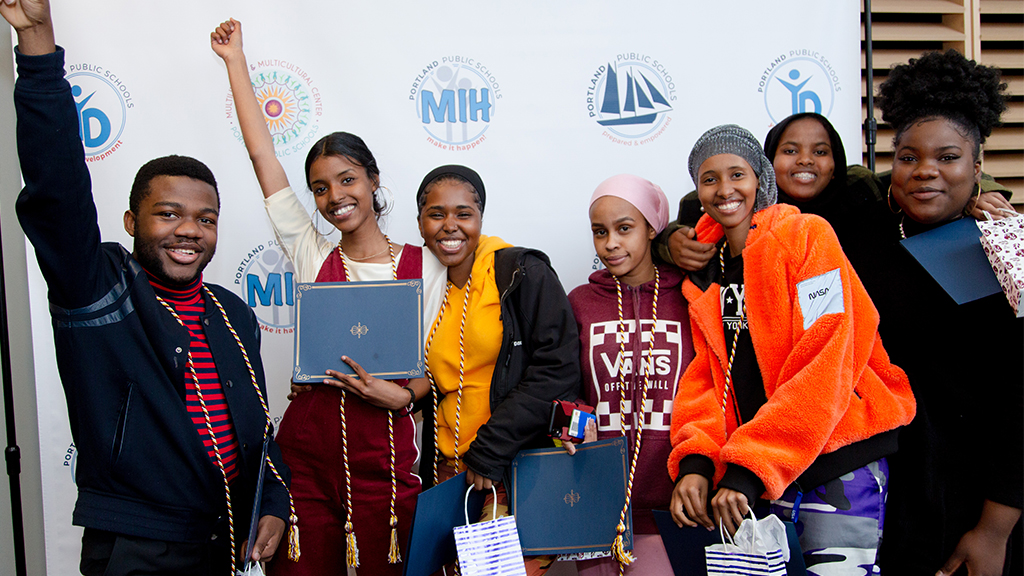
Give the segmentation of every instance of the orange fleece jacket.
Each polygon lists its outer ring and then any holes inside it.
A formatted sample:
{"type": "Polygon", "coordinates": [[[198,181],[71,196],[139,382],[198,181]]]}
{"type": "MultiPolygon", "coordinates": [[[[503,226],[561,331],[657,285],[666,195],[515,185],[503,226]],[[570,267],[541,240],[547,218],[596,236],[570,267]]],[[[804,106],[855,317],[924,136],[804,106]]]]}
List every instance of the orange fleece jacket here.
{"type": "MultiPolygon", "coordinates": [[[[879,314],[843,252],[831,227],[821,217],[800,214],[795,206],[775,205],[755,213],[744,251],[744,289],[749,329],[768,400],[752,419],[738,426],[732,409],[723,414],[724,367],[728,359],[721,314],[719,284],[713,283],[703,292],[687,277],[682,290],[690,305],[690,315],[696,356],[682,377],[674,403],[671,428],[672,450],[668,464],[669,474],[677,478],[680,459],[692,454],[706,455],[715,465],[714,486],[721,478],[729,462],[753,472],[765,484],[767,498],[775,499],[821,455],[911,422],[916,405],[905,372],[891,364],[878,335],[879,314]]],[[[717,242],[724,234],[722,227],[705,214],[696,227],[701,242],[717,242]]]]}

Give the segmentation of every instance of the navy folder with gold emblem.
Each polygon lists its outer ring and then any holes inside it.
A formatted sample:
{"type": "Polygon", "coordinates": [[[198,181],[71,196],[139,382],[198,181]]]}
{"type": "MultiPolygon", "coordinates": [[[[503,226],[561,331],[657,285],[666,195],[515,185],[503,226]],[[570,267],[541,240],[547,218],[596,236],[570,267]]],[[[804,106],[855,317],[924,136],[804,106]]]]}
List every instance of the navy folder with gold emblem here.
{"type": "Polygon", "coordinates": [[[369,375],[384,379],[401,379],[417,377],[423,375],[423,331],[422,324],[423,292],[421,279],[390,281],[303,283],[297,285],[295,302],[296,322],[293,373],[293,382],[318,382],[328,377],[325,370],[330,369],[347,374],[354,374],[354,370],[340,358],[344,355],[357,362],[369,375]]]}
{"type": "MultiPolygon", "coordinates": [[[[578,445],[576,455],[570,456],[560,447],[520,451],[511,465],[510,505],[515,516],[524,555],[555,555],[588,552],[610,551],[624,503],[628,470],[628,445],[624,436],[578,445]]],[[[625,516],[625,531],[623,541],[627,550],[632,549],[632,516],[630,507],[625,516]]]]}
{"type": "Polygon", "coordinates": [[[466,514],[474,522],[480,518],[485,497],[490,491],[472,491],[467,502],[466,498],[467,484],[465,479],[466,473],[462,473],[420,493],[417,498],[417,502],[409,537],[409,543],[405,550],[404,576],[429,576],[458,559],[453,529],[466,524],[466,514]]]}

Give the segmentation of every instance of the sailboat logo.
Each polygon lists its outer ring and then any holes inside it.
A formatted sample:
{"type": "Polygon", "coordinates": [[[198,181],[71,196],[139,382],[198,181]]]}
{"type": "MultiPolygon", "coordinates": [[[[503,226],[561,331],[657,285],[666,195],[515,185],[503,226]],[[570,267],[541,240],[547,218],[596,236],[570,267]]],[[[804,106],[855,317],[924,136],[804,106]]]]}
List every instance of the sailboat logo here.
{"type": "Polygon", "coordinates": [[[609,63],[603,101],[600,110],[602,114],[614,115],[618,117],[597,121],[602,126],[618,126],[652,124],[660,113],[665,112],[672,109],[664,97],[644,74],[638,70],[628,69],[625,74],[626,82],[624,102],[620,108],[618,75],[614,68],[609,63]],[[639,80],[642,79],[647,90],[646,94],[639,80]],[[663,109],[656,111],[656,104],[663,105],[663,109]],[[637,107],[641,108],[641,113],[637,114],[637,107]]]}
{"type": "Polygon", "coordinates": [[[623,61],[616,65],[608,64],[602,80],[595,88],[597,99],[596,122],[618,137],[632,139],[647,136],[661,127],[667,113],[673,109],[666,95],[669,91],[664,79],[658,71],[639,61],[623,61]]]}

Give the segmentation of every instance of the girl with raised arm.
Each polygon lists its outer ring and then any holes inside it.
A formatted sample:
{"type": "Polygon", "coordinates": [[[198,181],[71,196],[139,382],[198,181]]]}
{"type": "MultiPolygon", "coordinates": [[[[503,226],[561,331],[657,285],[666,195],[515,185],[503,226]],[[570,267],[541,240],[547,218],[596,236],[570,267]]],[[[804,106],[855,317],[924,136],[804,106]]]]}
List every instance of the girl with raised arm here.
{"type": "MultiPolygon", "coordinates": [[[[342,358],[354,368],[358,378],[328,370],[332,378],[304,393],[295,395],[281,422],[277,440],[292,471],[297,513],[306,546],[298,563],[276,561],[270,568],[271,574],[302,575],[346,574],[346,566],[365,574],[402,574],[401,544],[406,540],[421,481],[411,470],[418,454],[411,405],[428,392],[426,379],[389,382],[368,376],[354,359],[342,358]]],[[[335,245],[319,232],[289,185],[249,77],[242,47],[241,23],[229,19],[211,33],[211,47],[225,62],[244,141],[265,199],[266,208],[279,243],[295,266],[299,282],[361,281],[424,278],[424,325],[428,328],[440,303],[446,270],[431,253],[415,246],[393,244],[377,223],[386,211],[376,159],[358,136],[338,131],[322,138],[310,149],[305,162],[306,182],[321,217],[341,232],[341,241],[335,245]]]]}

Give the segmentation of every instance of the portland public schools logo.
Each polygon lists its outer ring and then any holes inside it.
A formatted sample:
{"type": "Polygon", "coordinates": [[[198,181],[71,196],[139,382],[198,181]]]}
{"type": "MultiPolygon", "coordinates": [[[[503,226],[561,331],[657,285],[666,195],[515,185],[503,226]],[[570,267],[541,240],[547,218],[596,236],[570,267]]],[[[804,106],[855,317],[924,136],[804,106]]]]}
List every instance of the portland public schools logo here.
{"type": "MultiPolygon", "coordinates": [[[[319,137],[319,121],[323,114],[321,94],[308,72],[290,62],[274,59],[267,59],[250,66],[250,77],[255,94],[271,134],[277,157],[301,154],[319,137]]],[[[234,110],[233,98],[229,91],[225,101],[225,112],[235,138],[241,143],[243,139],[234,110]]]]}
{"type": "Polygon", "coordinates": [[[294,307],[295,273],[294,266],[284,254],[275,240],[270,240],[252,248],[238,266],[236,271],[235,284],[243,300],[252,308],[260,323],[260,328],[267,333],[290,334],[294,331],[295,318],[294,307]]]}
{"type": "Polygon", "coordinates": [[[134,107],[130,91],[124,80],[116,73],[101,66],[90,64],[71,64],[66,77],[70,84],[75,102],[79,121],[79,135],[83,143],[86,158],[89,162],[103,160],[119,149],[122,144],[122,137],[127,120],[127,111],[134,107]]]}
{"type": "Polygon", "coordinates": [[[428,143],[443,150],[471,150],[486,140],[485,133],[495,115],[495,104],[502,96],[497,79],[485,64],[472,58],[463,56],[445,56],[440,61],[434,60],[423,67],[410,88],[409,98],[415,105],[415,112],[427,136],[428,143]]]}
{"type": "Polygon", "coordinates": [[[773,125],[793,114],[812,112],[826,116],[830,115],[834,106],[836,93],[841,90],[837,72],[827,58],[819,52],[805,49],[792,50],[787,54],[781,54],[766,67],[759,80],[758,89],[763,95],[767,112],[773,125]]]}
{"type": "Polygon", "coordinates": [[[628,146],[635,146],[650,143],[662,134],[672,121],[668,114],[674,107],[669,103],[676,100],[675,85],[664,64],[650,56],[638,53],[624,53],[616,56],[614,63],[610,62],[598,68],[590,78],[587,93],[587,108],[589,116],[604,128],[603,135],[614,142],[628,146]]]}

